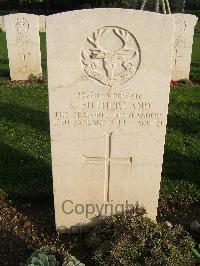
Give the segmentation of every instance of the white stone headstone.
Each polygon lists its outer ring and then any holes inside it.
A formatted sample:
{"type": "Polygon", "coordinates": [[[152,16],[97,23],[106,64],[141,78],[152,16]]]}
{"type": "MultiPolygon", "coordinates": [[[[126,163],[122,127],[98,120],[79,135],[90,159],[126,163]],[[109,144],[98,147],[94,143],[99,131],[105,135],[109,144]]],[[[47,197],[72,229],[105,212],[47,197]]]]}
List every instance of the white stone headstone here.
{"type": "Polygon", "coordinates": [[[9,61],[10,71],[10,75],[12,80],[29,80],[30,75],[39,76],[42,74],[41,62],[40,41],[39,35],[38,16],[36,15],[19,13],[19,14],[8,15],[4,17],[5,23],[7,44],[9,61]]]}
{"type": "Polygon", "coordinates": [[[5,32],[5,30],[4,17],[2,16],[0,16],[0,31],[5,32]]]}
{"type": "Polygon", "coordinates": [[[185,14],[174,14],[172,15],[175,19],[175,33],[174,50],[173,54],[174,54],[172,70],[172,80],[176,81],[181,80],[185,80],[189,79],[191,62],[192,48],[193,42],[194,28],[198,20],[197,16],[185,14]]]}
{"type": "Polygon", "coordinates": [[[45,32],[46,30],[46,16],[44,15],[39,15],[39,31],[41,32],[45,32]]]}
{"type": "Polygon", "coordinates": [[[165,139],[171,72],[174,28],[174,18],[154,13],[121,9],[96,9],[63,13],[47,17],[47,42],[49,99],[53,176],[56,224],[58,230],[62,227],[68,228],[74,226],[94,224],[100,220],[99,216],[109,215],[123,210],[130,204],[140,203],[145,206],[150,217],[156,219],[165,139]]]}

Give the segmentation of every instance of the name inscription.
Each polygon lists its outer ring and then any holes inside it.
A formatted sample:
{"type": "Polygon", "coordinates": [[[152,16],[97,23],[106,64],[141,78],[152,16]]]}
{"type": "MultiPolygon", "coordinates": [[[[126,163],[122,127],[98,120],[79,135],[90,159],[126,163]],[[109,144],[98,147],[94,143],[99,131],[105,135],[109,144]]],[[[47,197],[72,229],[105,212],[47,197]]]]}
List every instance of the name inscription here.
{"type": "Polygon", "coordinates": [[[112,93],[114,94],[104,93],[95,93],[77,92],[76,96],[74,101],[66,102],[65,110],[59,111],[54,112],[53,118],[53,122],[54,126],[73,127],[93,127],[91,126],[100,127],[109,126],[120,127],[124,127],[131,123],[135,123],[140,126],[145,127],[156,127],[158,128],[163,126],[163,113],[157,112],[154,109],[151,102],[144,99],[143,94],[112,93]]]}

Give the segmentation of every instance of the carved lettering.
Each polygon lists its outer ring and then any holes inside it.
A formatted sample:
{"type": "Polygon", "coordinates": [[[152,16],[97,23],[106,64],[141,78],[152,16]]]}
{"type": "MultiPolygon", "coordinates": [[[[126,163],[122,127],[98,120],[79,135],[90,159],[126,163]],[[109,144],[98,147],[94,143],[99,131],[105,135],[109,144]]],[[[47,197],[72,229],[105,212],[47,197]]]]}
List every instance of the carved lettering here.
{"type": "Polygon", "coordinates": [[[54,125],[57,126],[84,127],[101,127],[105,126],[118,127],[124,127],[132,123],[136,123],[140,126],[147,127],[156,126],[156,129],[163,126],[162,118],[163,120],[163,114],[161,113],[151,112],[151,103],[145,100],[143,94],[137,94],[115,93],[111,94],[103,93],[98,94],[96,93],[77,92],[75,97],[79,99],[76,103],[72,101],[66,103],[66,110],[61,112],[54,112],[54,125]],[[99,99],[109,97],[106,101],[100,101],[99,99]],[[90,98],[95,100],[93,101],[89,101],[90,98]],[[119,99],[116,101],[111,99],[119,99]],[[133,99],[135,101],[129,101],[133,99]]]}

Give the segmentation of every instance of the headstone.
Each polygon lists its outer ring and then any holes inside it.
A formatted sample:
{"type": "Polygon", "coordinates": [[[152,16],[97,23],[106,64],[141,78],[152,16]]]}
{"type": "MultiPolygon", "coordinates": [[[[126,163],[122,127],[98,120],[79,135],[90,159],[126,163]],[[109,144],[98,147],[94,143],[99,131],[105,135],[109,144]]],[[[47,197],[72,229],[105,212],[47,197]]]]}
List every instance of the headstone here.
{"type": "Polygon", "coordinates": [[[47,17],[47,40],[48,74],[52,159],[56,224],[57,229],[85,225],[90,226],[100,221],[102,217],[127,209],[132,204],[138,203],[145,206],[149,215],[152,219],[156,218],[162,167],[168,107],[171,71],[174,29],[174,21],[172,17],[154,13],[121,9],[96,9],[62,13],[47,17]]]}
{"type": "Polygon", "coordinates": [[[5,32],[5,30],[4,17],[2,16],[0,16],[0,31],[5,32]]]}
{"type": "Polygon", "coordinates": [[[197,16],[192,15],[182,14],[174,14],[172,15],[175,19],[175,31],[174,54],[173,62],[172,75],[172,80],[176,81],[181,80],[185,80],[189,79],[190,72],[190,68],[192,51],[194,28],[198,20],[197,16]]]}
{"type": "Polygon", "coordinates": [[[10,75],[12,80],[28,80],[31,75],[40,76],[42,72],[41,63],[40,40],[39,35],[38,16],[35,15],[19,13],[20,14],[16,14],[8,15],[4,17],[5,23],[7,44],[9,61],[10,71],[10,75]]]}
{"type": "Polygon", "coordinates": [[[39,31],[41,32],[45,32],[46,30],[46,16],[44,15],[40,15],[39,18],[39,31]]]}

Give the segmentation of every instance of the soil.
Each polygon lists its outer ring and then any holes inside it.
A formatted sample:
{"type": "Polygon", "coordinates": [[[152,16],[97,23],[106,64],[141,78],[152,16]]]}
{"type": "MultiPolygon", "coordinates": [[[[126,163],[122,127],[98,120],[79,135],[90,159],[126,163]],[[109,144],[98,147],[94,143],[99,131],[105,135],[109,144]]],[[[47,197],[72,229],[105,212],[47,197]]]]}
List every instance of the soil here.
{"type": "MultiPolygon", "coordinates": [[[[46,195],[41,196],[36,195],[33,197],[26,197],[30,199],[17,200],[17,203],[13,202],[8,202],[4,197],[0,198],[0,209],[1,213],[0,218],[0,265],[17,266],[21,266],[26,265],[27,259],[35,249],[42,247],[40,246],[48,245],[55,249],[57,255],[60,259],[66,256],[66,249],[71,254],[75,256],[87,265],[91,264],[87,260],[84,247],[84,240],[88,235],[67,235],[65,234],[59,235],[55,230],[53,198],[47,198],[46,195]]],[[[192,221],[197,220],[200,222],[200,207],[199,209],[200,200],[188,200],[182,201],[178,198],[159,199],[158,218],[158,222],[162,222],[166,221],[170,222],[174,225],[179,224],[183,225],[186,230],[194,237],[196,241],[200,242],[200,233],[191,233],[189,225],[192,221]]]]}

